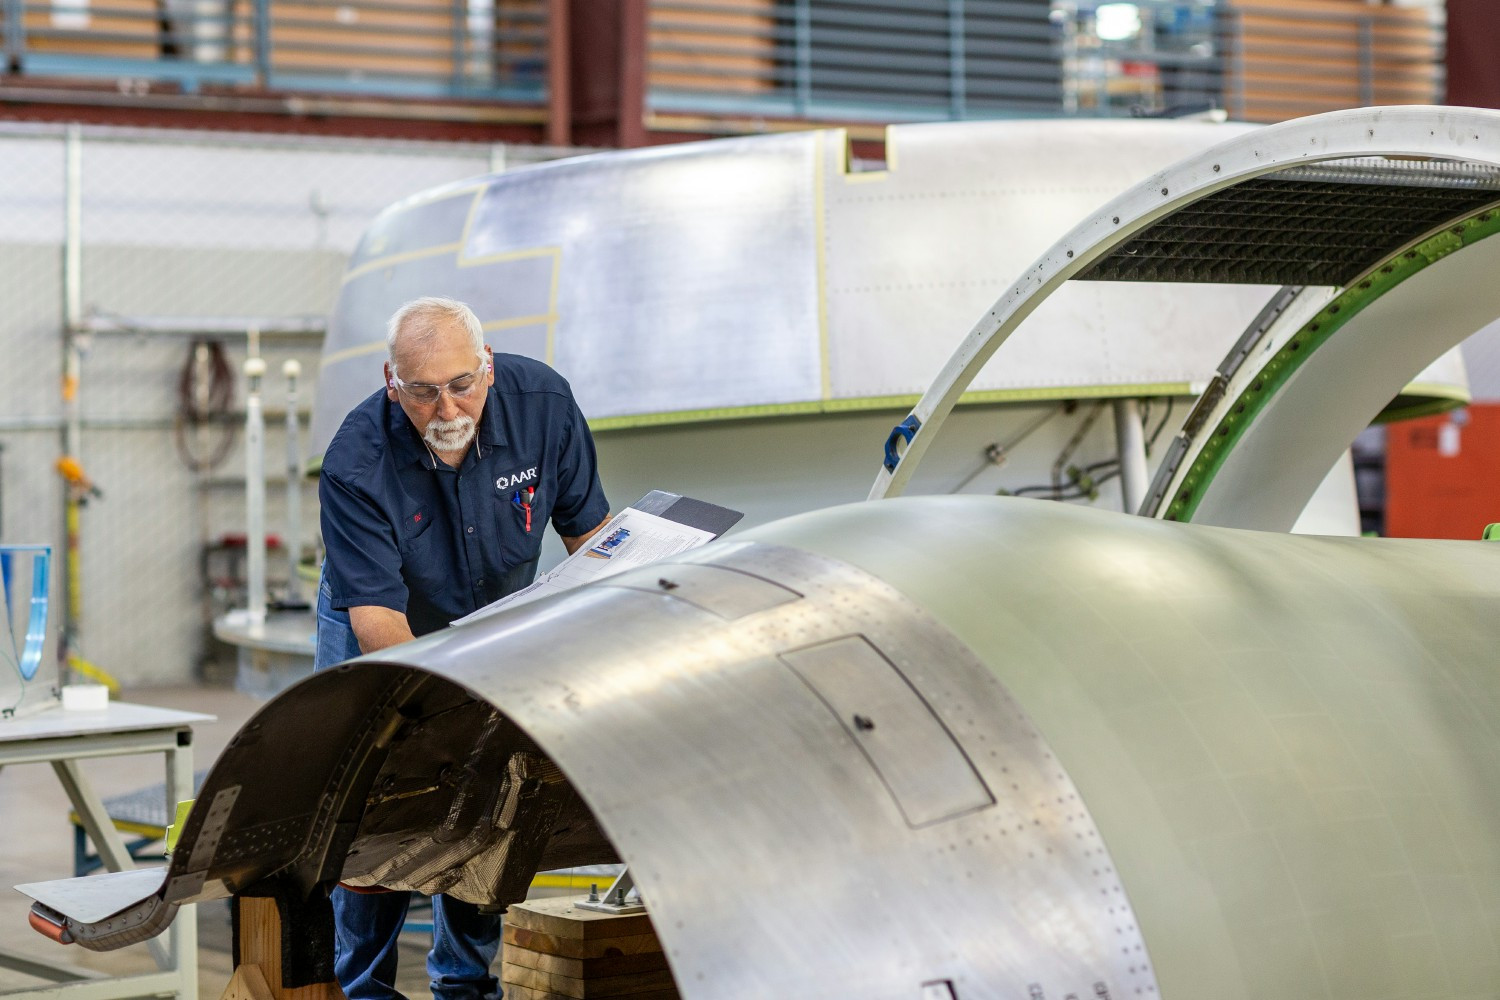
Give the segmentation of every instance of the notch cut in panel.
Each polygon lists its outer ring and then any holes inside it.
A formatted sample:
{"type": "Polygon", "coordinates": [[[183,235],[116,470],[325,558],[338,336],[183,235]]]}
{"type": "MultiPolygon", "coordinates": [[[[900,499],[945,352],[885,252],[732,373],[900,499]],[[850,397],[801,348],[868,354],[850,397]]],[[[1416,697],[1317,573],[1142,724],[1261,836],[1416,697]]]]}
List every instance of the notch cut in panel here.
{"type": "Polygon", "coordinates": [[[783,662],[821,698],[862,751],[891,794],[909,826],[922,827],[991,805],[996,801],[957,742],[909,680],[863,636],[851,636],[780,655],[783,662]]]}

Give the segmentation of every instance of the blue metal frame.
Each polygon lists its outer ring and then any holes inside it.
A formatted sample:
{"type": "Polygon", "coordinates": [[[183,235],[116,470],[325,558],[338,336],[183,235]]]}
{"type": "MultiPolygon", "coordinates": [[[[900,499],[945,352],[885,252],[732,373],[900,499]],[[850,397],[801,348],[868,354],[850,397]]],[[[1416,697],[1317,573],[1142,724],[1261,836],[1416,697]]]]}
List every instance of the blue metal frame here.
{"type": "MultiPolygon", "coordinates": [[[[328,25],[326,43],[288,45],[312,56],[307,63],[278,70],[269,0],[251,0],[248,6],[209,16],[189,13],[172,29],[162,28],[155,19],[100,7],[93,13],[127,21],[127,27],[105,30],[47,28],[28,41],[24,17],[54,10],[53,0],[0,0],[4,49],[8,61],[28,77],[130,78],[174,83],[190,94],[207,85],[305,92],[344,93],[401,98],[454,98],[545,105],[546,72],[537,72],[534,79],[516,79],[519,63],[545,58],[545,32],[541,22],[522,39],[538,43],[538,55],[507,63],[491,45],[491,37],[470,30],[464,0],[451,0],[435,10],[446,10],[450,19],[447,40],[434,54],[452,61],[441,75],[372,70],[344,60],[363,45],[378,51],[384,36],[380,27],[328,25]],[[478,81],[471,76],[470,64],[477,56],[489,60],[495,72],[478,81]],[[171,42],[178,54],[151,58],[151,49],[171,42]],[[118,54],[121,46],[146,47],[146,55],[118,54]],[[205,26],[223,29],[212,38],[196,37],[205,26]],[[196,59],[206,45],[216,58],[196,59]]],[[[349,0],[352,10],[413,12],[417,3],[393,3],[388,0],[349,0]]]]}
{"type": "Polygon", "coordinates": [[[4,46],[8,64],[13,64],[20,58],[25,46],[25,32],[23,11],[24,7],[24,0],[3,0],[4,28],[4,46]]]}
{"type": "Polygon", "coordinates": [[[50,545],[0,545],[0,584],[3,588],[7,625],[13,624],[13,608],[11,588],[13,561],[16,556],[29,553],[32,557],[31,576],[32,584],[26,630],[22,647],[16,650],[14,629],[9,627],[15,664],[23,681],[31,681],[38,672],[45,642],[48,613],[51,549],[50,545]]]}
{"type": "Polygon", "coordinates": [[[877,121],[1054,116],[1062,111],[1062,68],[1056,31],[1045,3],[1018,4],[1004,0],[950,0],[914,7],[897,0],[850,0],[833,6],[811,0],[780,0],[764,8],[745,8],[740,22],[705,22],[696,16],[729,11],[711,0],[655,0],[651,12],[666,34],[654,38],[649,55],[653,72],[666,79],[677,73],[703,77],[703,57],[727,57],[723,88],[658,82],[647,92],[650,110],[729,114],[770,114],[800,118],[856,118],[877,121]],[[743,65],[747,53],[763,65],[743,65]]]}

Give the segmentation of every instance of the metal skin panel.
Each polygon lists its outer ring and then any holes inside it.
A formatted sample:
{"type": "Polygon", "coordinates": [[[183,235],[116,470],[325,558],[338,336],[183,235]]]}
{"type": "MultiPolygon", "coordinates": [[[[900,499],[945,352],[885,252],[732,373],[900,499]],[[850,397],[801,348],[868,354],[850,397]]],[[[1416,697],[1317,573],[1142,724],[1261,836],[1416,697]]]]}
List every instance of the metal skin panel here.
{"type": "MultiPolygon", "coordinates": [[[[1433,159],[1500,167],[1500,113],[1470,109],[1399,107],[1338,112],[1282,123],[1234,139],[1154,175],[1085,220],[1043,254],[971,329],[910,415],[921,425],[893,468],[881,468],[869,494],[871,499],[899,495],[953,406],[998,348],[1053,294],[1160,221],[1220,192],[1284,170],[1331,161],[1387,157],[1396,173],[1403,159],[1433,159]]],[[[1339,429],[1337,446],[1317,442],[1308,450],[1320,463],[1314,474],[1299,467],[1289,482],[1282,482],[1278,469],[1254,481],[1239,481],[1253,488],[1240,505],[1244,509],[1279,496],[1297,512],[1351,438],[1339,429]]],[[[1371,374],[1369,385],[1405,382],[1462,337],[1430,349],[1413,350],[1394,380],[1371,374]]],[[[1229,344],[1233,331],[1243,328],[1232,317],[1214,317],[1230,324],[1220,343],[1229,344]]],[[[1363,412],[1366,423],[1396,392],[1390,390],[1380,404],[1363,412]]],[[[1443,253],[1473,250],[1459,237],[1443,253]]],[[[1363,358],[1355,367],[1357,379],[1369,374],[1370,366],[1363,358]]],[[[1292,523],[1278,514],[1274,520],[1283,528],[1292,523]]],[[[1222,238],[1231,244],[1235,236],[1226,230],[1222,238]]]]}
{"type": "MultiPolygon", "coordinates": [[[[693,565],[658,565],[403,647],[399,661],[367,659],[311,678],[272,702],[242,731],[206,779],[199,801],[217,803],[231,789],[236,801],[223,831],[196,809],[185,825],[163,895],[178,904],[275,877],[302,884],[355,874],[412,849],[413,835],[379,827],[382,804],[398,798],[412,804],[411,832],[444,826],[457,799],[427,792],[448,765],[428,754],[405,753],[430,730],[460,757],[485,739],[483,725],[464,721],[464,713],[503,704],[516,748],[545,747],[607,834],[572,863],[629,858],[686,997],[909,997],[930,981],[950,981],[958,997],[1150,995],[1156,991],[1148,960],[1106,850],[1072,784],[1022,710],[969,652],[891,587],[837,563],[777,546],[721,546],[693,565]],[[831,708],[865,718],[884,746],[862,745],[804,678],[830,646],[862,642],[906,696],[893,698],[889,683],[839,691],[831,708]],[[711,611],[723,586],[734,604],[740,578],[774,581],[779,592],[802,596],[728,619],[711,611]],[[934,737],[946,747],[925,776],[953,790],[918,787],[934,737]],[[276,843],[259,831],[279,825],[278,815],[293,825],[276,843]]],[[[467,794],[493,797],[503,778],[492,769],[467,794]]],[[[478,819],[451,832],[456,842],[484,826],[478,819]]],[[[548,846],[577,832],[558,821],[548,846]]]]}
{"type": "Polygon", "coordinates": [[[159,867],[105,873],[71,880],[18,885],[16,889],[53,910],[68,912],[75,920],[90,923],[101,922],[159,890],[165,878],[165,871],[159,867]]]}
{"type": "MultiPolygon", "coordinates": [[[[312,454],[320,454],[348,409],[379,385],[385,320],[398,304],[418,294],[450,294],[473,303],[496,350],[546,359],[570,379],[585,414],[595,422],[668,413],[729,414],[748,408],[866,400],[919,393],[975,313],[1074,220],[1149,172],[1250,127],[1179,122],[955,122],[890,128],[887,170],[851,172],[843,130],[725,140],[596,155],[532,166],[422,193],[382,212],[351,259],[324,349],[312,433],[312,454]]],[[[1198,334],[1204,312],[1249,320],[1264,296],[1253,289],[1226,287],[1172,289],[1121,286],[1071,289],[1037,319],[1044,332],[1016,343],[975,388],[1062,398],[1073,390],[1148,385],[1182,386],[1206,378],[1218,351],[1198,334]]]]}
{"type": "MultiPolygon", "coordinates": [[[[828,363],[831,397],[914,395],[924,390],[959,337],[1017,274],[1021,273],[1077,220],[1155,171],[1254,128],[1240,124],[1138,121],[1019,121],[908,125],[887,130],[887,170],[850,173],[838,134],[827,133],[821,150],[824,162],[828,363]]],[[[1241,325],[1254,316],[1270,289],[1225,286],[1079,285],[1061,290],[973,381],[973,391],[1203,382],[1221,349],[1201,335],[1203,315],[1231,316],[1241,325]]]]}
{"type": "MultiPolygon", "coordinates": [[[[275,880],[308,891],[371,869],[414,845],[431,874],[442,851],[464,842],[481,854],[454,865],[514,868],[524,879],[493,878],[490,898],[505,899],[566,846],[580,863],[617,850],[641,885],[684,997],[908,997],[945,980],[955,997],[1151,995],[1186,998],[1490,997],[1500,966],[1500,681],[1492,666],[1500,631],[1500,546],[1461,542],[1313,538],[1172,523],[1016,498],[924,497],[838,507],[770,524],[687,555],[316,674],[265,706],[213,767],[174,856],[164,896],[176,904],[275,880]],[[929,710],[996,801],[925,826],[910,822],[858,732],[879,733],[916,702],[849,683],[825,699],[787,665],[852,640],[869,644],[929,710]],[[531,787],[547,843],[527,854],[525,821],[501,844],[507,806],[452,824],[458,799],[506,802],[527,791],[514,762],[545,754],[531,787]],[[803,596],[729,619],[712,612],[715,584],[746,574],[803,596]],[[508,769],[453,766],[482,752],[498,718],[510,726],[508,769]],[[548,803],[560,775],[588,808],[566,819],[548,803]],[[388,808],[407,808],[403,838],[388,808]],[[477,842],[487,815],[497,837],[477,842]]],[[[893,723],[915,766],[933,759],[932,781],[963,787],[951,755],[893,723]]]]}
{"type": "Polygon", "coordinates": [[[910,826],[921,827],[993,805],[995,799],[950,733],[901,672],[862,636],[842,638],[781,655],[781,659],[819,696],[876,769],[910,826]]]}
{"type": "MultiPolygon", "coordinates": [[[[674,569],[671,582],[679,588],[685,583],[697,584],[676,596],[727,620],[732,620],[798,599],[801,595],[780,585],[749,574],[717,567],[683,566],[674,569]]],[[[643,577],[635,577],[633,586],[654,593],[661,591],[660,579],[651,580],[647,574],[643,577]]]]}
{"type": "Polygon", "coordinates": [[[1034,720],[1088,805],[1132,901],[1164,998],[1488,998],[1500,969],[1500,680],[1492,665],[1500,637],[1500,546],[1477,542],[1318,538],[1185,525],[1027,500],[924,496],[819,511],[748,531],[740,538],[816,551],[893,582],[978,654],[1034,720]]]}
{"type": "Polygon", "coordinates": [[[393,206],[376,220],[351,261],[325,346],[312,433],[312,453],[320,454],[350,407],[378,385],[386,319],[402,301],[420,294],[447,294],[472,303],[496,352],[522,353],[552,363],[569,378],[588,417],[795,401],[819,397],[813,189],[815,134],[803,133],[583,157],[529,167],[432,192],[393,206]]]}

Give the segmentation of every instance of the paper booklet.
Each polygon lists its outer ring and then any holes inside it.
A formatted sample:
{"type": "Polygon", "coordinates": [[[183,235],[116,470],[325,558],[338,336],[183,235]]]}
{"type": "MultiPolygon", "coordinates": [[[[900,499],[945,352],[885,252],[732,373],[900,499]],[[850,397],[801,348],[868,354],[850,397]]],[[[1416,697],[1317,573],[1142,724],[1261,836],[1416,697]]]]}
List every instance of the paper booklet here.
{"type": "Polygon", "coordinates": [[[675,494],[653,491],[609,520],[587,543],[529,586],[450,623],[454,626],[470,623],[507,609],[700,546],[717,537],[743,517],[740,512],[675,494]]]}

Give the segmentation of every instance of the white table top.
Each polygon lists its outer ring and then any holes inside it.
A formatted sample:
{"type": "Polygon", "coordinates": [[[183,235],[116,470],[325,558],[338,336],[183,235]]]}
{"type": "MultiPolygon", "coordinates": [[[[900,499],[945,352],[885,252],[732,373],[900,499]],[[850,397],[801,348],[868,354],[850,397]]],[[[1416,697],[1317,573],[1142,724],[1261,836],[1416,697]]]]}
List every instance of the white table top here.
{"type": "Polygon", "coordinates": [[[0,720],[0,743],[172,728],[188,728],[195,723],[215,721],[214,715],[112,701],[105,710],[97,711],[71,711],[56,707],[9,719],[0,720]]]}
{"type": "Polygon", "coordinates": [[[316,650],[316,613],[310,610],[270,612],[263,622],[251,623],[242,609],[224,614],[213,622],[213,632],[216,638],[233,645],[312,657],[316,650]]]}

